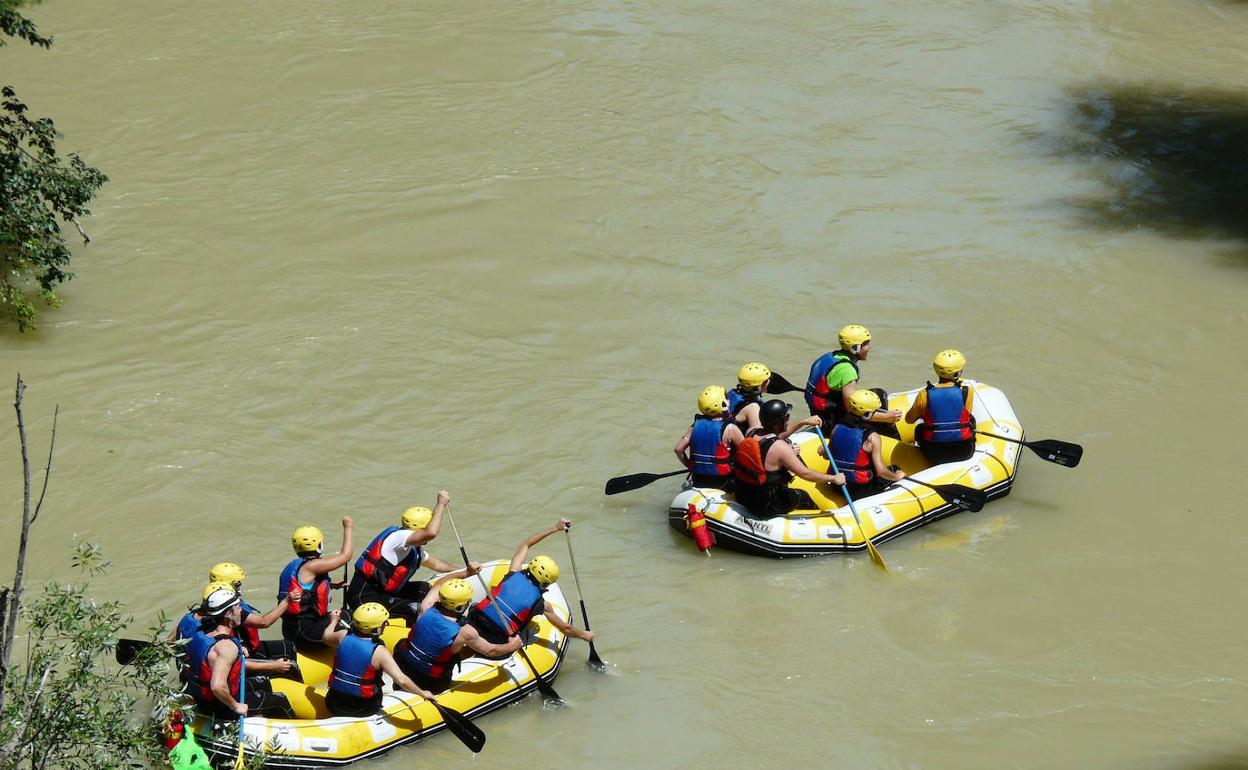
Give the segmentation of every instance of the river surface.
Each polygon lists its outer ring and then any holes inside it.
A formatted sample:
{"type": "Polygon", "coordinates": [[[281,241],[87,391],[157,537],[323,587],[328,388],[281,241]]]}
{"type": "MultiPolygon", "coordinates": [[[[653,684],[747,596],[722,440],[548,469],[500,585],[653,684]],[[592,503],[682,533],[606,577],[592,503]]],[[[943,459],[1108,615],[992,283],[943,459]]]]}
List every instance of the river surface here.
{"type": "MultiPolygon", "coordinates": [[[[1248,535],[1242,468],[1248,267],[1248,4],[1231,2],[603,2],[52,2],[30,13],[57,41],[51,52],[12,45],[0,52],[4,75],[36,113],[54,116],[72,148],[109,173],[59,311],[46,311],[37,334],[0,334],[0,382],[24,374],[34,457],[45,454],[54,403],[61,407],[53,480],[30,548],[34,578],[67,577],[70,533],[99,542],[114,565],[96,588],[128,602],[139,627],[194,600],[209,565],[227,558],[246,567],[248,594],[266,605],[295,525],[317,523],[336,548],[341,515],[353,515],[363,540],[445,486],[473,558],[505,558],[522,537],[569,515],[587,605],[612,677],[582,670],[585,646],[575,642],[556,687],[572,708],[545,712],[536,698],[482,719],[488,749],[473,760],[450,735],[394,751],[369,768],[458,767],[1232,768],[1248,766],[1248,584],[1241,549],[1248,535]],[[882,545],[891,575],[878,574],[864,556],[775,561],[718,551],[708,560],[664,522],[675,478],[614,498],[601,495],[606,477],[667,469],[698,392],[756,358],[795,381],[850,321],[870,326],[876,338],[865,379],[893,390],[922,384],[934,351],[957,346],[969,356],[968,375],[1004,389],[1031,436],[1082,442],[1087,459],[1073,472],[1027,455],[1011,496],[882,545]]],[[[21,489],[15,430],[0,432],[5,528],[16,528],[21,489]]],[[[541,545],[570,572],[562,537],[541,545]]],[[[432,552],[455,557],[449,529],[432,552]]]]}

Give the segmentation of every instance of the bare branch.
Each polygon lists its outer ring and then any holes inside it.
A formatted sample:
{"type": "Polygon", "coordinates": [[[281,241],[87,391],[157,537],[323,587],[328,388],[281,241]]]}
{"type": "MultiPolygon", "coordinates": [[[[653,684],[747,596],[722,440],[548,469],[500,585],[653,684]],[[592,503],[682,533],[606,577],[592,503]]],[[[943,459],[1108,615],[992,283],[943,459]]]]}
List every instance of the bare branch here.
{"type": "Polygon", "coordinates": [[[45,476],[40,496],[30,520],[32,525],[38,518],[46,493],[50,476],[50,470],[55,442],[57,420],[59,416],[59,404],[57,404],[54,410],[54,416],[51,431],[51,435],[48,458],[45,467],[45,476]]]}
{"type": "MultiPolygon", "coordinates": [[[[3,634],[0,638],[0,684],[7,682],[18,613],[20,606],[25,561],[30,523],[30,476],[29,459],[22,401],[26,386],[19,372],[16,379],[14,408],[16,412],[23,468],[24,488],[22,526],[14,580],[9,599],[3,634]]],[[[4,687],[0,685],[0,712],[2,712],[5,694],[4,687]]]]}
{"type": "Polygon", "coordinates": [[[92,241],[88,235],[77,220],[78,219],[71,219],[70,221],[72,222],[78,231],[83,240],[84,244],[88,244],[92,241]]]}

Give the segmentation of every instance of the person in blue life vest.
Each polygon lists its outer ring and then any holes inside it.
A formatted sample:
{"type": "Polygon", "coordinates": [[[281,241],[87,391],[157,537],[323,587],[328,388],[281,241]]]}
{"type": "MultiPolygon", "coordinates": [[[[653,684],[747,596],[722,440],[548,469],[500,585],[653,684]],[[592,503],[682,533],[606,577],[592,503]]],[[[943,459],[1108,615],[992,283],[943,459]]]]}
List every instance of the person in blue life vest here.
{"type": "Polygon", "coordinates": [[[761,427],[739,444],[733,462],[736,501],[745,506],[753,516],[764,518],[782,515],[798,509],[818,509],[817,505],[806,491],[790,487],[789,483],[794,476],[817,483],[842,484],[844,479],[843,475],[822,473],[808,467],[787,439],[800,427],[820,424],[820,418],[813,416],[792,426],[788,420],[792,406],[779,399],[773,399],[763,404],[760,410],[761,427]]]}
{"type": "Polygon", "coordinates": [[[331,713],[338,716],[361,717],[371,716],[381,709],[383,695],[383,672],[391,677],[397,687],[426,699],[432,699],[434,694],[420,687],[403,673],[380,637],[389,619],[389,613],[381,604],[370,602],[357,607],[352,614],[351,628],[332,630],[325,639],[336,648],[325,703],[331,713]]]}
{"type": "Polygon", "coordinates": [[[208,583],[202,591],[200,603],[193,606],[178,622],[171,633],[169,641],[176,642],[185,641],[176,647],[175,662],[179,671],[179,679],[182,683],[185,691],[189,692],[189,684],[193,678],[187,654],[189,643],[201,630],[204,619],[204,606],[209,596],[217,590],[234,591],[233,587],[228,583],[218,581],[208,583]]]}
{"type": "Polygon", "coordinates": [[[736,423],[732,421],[728,413],[729,405],[724,388],[720,386],[710,386],[703,390],[698,399],[699,413],[674,447],[674,452],[682,464],[689,469],[692,486],[730,491],[732,479],[731,457],[734,446],[744,439],[744,435],[736,423]]]}
{"type": "Polygon", "coordinates": [[[331,581],[330,574],[348,563],[352,555],[353,519],[346,515],[342,518],[343,543],[339,553],[329,557],[323,557],[324,534],[314,526],[299,526],[292,534],[292,544],[296,557],[287,564],[279,576],[277,597],[279,601],[297,592],[301,592],[297,600],[292,600],[282,618],[282,638],[294,643],[300,649],[317,649],[325,647],[325,636],[336,627],[340,614],[338,610],[330,610],[330,590],[341,587],[344,583],[331,581]]]}
{"type": "MultiPolygon", "coordinates": [[[[284,598],[272,609],[265,613],[261,613],[244,599],[241,602],[242,622],[239,628],[239,635],[249,658],[264,659],[294,658],[295,652],[294,646],[284,640],[260,640],[259,631],[269,628],[279,621],[286,611],[291,600],[289,595],[284,598]]],[[[220,562],[210,568],[208,578],[210,583],[226,583],[241,596],[245,573],[239,565],[231,562],[220,562]]],[[[294,601],[298,601],[297,593],[294,601]]]]}
{"type": "Polygon", "coordinates": [[[930,381],[918,395],[904,417],[907,423],[919,423],[916,429],[916,441],[926,458],[932,465],[969,459],[974,453],[976,421],[972,413],[973,395],[969,387],[961,383],[961,376],[966,363],[965,356],[959,350],[950,349],[939,352],[933,359],[933,367],[939,381],[934,386],[930,381]]]}
{"type": "Polygon", "coordinates": [[[896,465],[886,467],[883,463],[881,451],[881,437],[877,434],[875,424],[868,418],[880,409],[881,403],[879,396],[871,390],[859,389],[850,395],[848,402],[848,412],[843,422],[835,426],[829,438],[829,445],[838,468],[844,474],[847,490],[855,500],[881,491],[891,483],[905,478],[905,473],[896,465]]]}
{"type": "Polygon", "coordinates": [[[522,541],[517,548],[509,565],[509,571],[488,597],[477,603],[469,612],[469,622],[485,640],[495,644],[506,644],[510,637],[521,633],[535,615],[543,614],[551,624],[567,636],[589,641],[594,638],[594,632],[580,629],[562,619],[543,595],[547,587],[559,578],[558,564],[549,556],[540,555],[525,563],[530,548],[551,535],[569,528],[573,522],[567,518],[559,520],[552,528],[538,532],[522,541]]]}
{"type": "MultiPolygon", "coordinates": [[[[826,433],[846,416],[849,396],[859,388],[859,362],[867,360],[872,344],[871,332],[861,325],[851,324],[842,328],[838,334],[839,350],[826,353],[814,361],[810,369],[805,389],[805,400],[812,414],[822,418],[826,433]]],[[[882,407],[869,416],[869,421],[876,423],[875,430],[897,438],[895,424],[902,416],[900,410],[890,410],[882,407]]],[[[875,391],[883,406],[888,403],[888,394],[877,387],[875,391]]]]}
{"type": "Polygon", "coordinates": [[[521,646],[520,637],[513,635],[503,645],[486,641],[475,628],[467,623],[466,613],[473,599],[473,589],[466,579],[448,576],[441,579],[421,602],[421,611],[407,638],[395,646],[395,657],[401,669],[421,687],[438,694],[450,686],[455,667],[465,647],[481,655],[492,658],[500,658],[510,654],[521,646]]]}
{"type": "Polygon", "coordinates": [[[759,362],[751,362],[742,366],[737,373],[738,383],[727,395],[728,406],[731,417],[743,435],[748,435],[749,431],[761,427],[758,414],[763,401],[763,396],[772,376],[769,367],[759,362]]]}
{"type": "Polygon", "coordinates": [[[354,572],[346,593],[346,608],[354,608],[368,602],[376,602],[387,608],[392,617],[415,618],[417,605],[429,591],[429,582],[413,579],[421,565],[438,572],[451,572],[455,566],[427,552],[423,547],[439,535],[444,511],[450,501],[449,492],[440,489],[433,510],[420,506],[410,507],[402,513],[398,525],[387,526],[364,547],[355,563],[354,572]]]}
{"type": "Polygon", "coordinates": [[[187,647],[187,655],[190,668],[190,691],[201,711],[218,719],[230,719],[239,716],[264,716],[293,717],[293,712],[284,695],[273,692],[266,674],[280,674],[288,672],[293,664],[288,660],[260,661],[246,660],[245,694],[240,692],[245,652],[235,632],[241,624],[241,597],[231,589],[219,588],[212,591],[204,602],[201,629],[191,639],[187,647]]]}

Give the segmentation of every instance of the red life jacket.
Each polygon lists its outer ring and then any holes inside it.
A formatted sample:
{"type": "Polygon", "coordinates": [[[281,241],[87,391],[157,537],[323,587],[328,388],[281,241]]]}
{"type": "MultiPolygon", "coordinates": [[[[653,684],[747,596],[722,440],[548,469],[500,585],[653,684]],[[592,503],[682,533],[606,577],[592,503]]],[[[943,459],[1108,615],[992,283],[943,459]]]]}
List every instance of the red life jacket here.
{"type": "Polygon", "coordinates": [[[357,560],[355,566],[356,571],[364,576],[387,593],[396,593],[404,587],[419,567],[424,556],[419,545],[410,549],[406,557],[397,564],[392,564],[382,556],[383,544],[387,537],[401,529],[396,526],[389,526],[373,539],[357,560]]]}
{"type": "Polygon", "coordinates": [[[733,462],[734,476],[738,482],[753,487],[785,486],[793,476],[786,470],[782,469],[770,471],[765,468],[767,454],[778,439],[775,435],[762,436],[752,435],[737,445],[737,449],[733,462]]]}
{"type": "Polygon", "coordinates": [[[869,484],[875,476],[871,455],[865,450],[863,444],[873,430],[839,424],[834,427],[830,440],[830,447],[837,469],[845,474],[847,483],[856,484],[869,484]]]}
{"type": "Polygon", "coordinates": [[[309,559],[297,557],[286,565],[279,578],[279,587],[277,598],[279,602],[296,587],[303,591],[300,601],[295,604],[289,604],[284,614],[288,616],[303,616],[324,617],[329,612],[330,578],[325,574],[315,576],[312,584],[304,585],[298,579],[299,568],[309,559]]]}
{"type": "Polygon", "coordinates": [[[237,639],[228,634],[220,634],[206,638],[211,641],[200,659],[198,678],[198,698],[200,702],[210,704],[216,702],[216,697],[211,688],[212,667],[209,662],[209,654],[217,642],[223,639],[231,639],[239,648],[239,654],[231,666],[227,679],[229,692],[234,699],[238,701],[240,695],[239,682],[241,673],[243,653],[241,645],[237,639]]]}
{"type": "Polygon", "coordinates": [[[254,626],[246,625],[245,621],[251,614],[256,613],[256,609],[246,602],[242,600],[241,604],[242,612],[242,622],[235,630],[235,635],[239,638],[247,652],[254,655],[259,648],[261,642],[258,628],[254,626]]]}
{"type": "Polygon", "coordinates": [[[919,429],[919,435],[925,443],[940,443],[964,441],[974,438],[974,417],[964,408],[969,390],[968,386],[938,387],[928,382],[925,389],[926,401],[923,417],[923,423],[919,429]]]}

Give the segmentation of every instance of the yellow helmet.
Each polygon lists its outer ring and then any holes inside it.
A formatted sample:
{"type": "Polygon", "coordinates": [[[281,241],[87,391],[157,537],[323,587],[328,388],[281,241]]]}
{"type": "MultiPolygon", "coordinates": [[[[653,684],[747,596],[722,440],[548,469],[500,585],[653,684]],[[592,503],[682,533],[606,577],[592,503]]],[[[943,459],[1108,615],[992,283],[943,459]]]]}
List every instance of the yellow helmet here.
{"type": "Polygon", "coordinates": [[[882,403],[880,397],[874,391],[859,387],[848,396],[848,409],[851,413],[860,417],[865,417],[881,407],[882,403]]]}
{"type": "Polygon", "coordinates": [[[421,506],[413,506],[405,510],[401,517],[401,525],[403,529],[412,530],[417,530],[426,528],[429,524],[432,518],[432,512],[429,508],[421,506]]]}
{"type": "Polygon", "coordinates": [[[201,600],[207,600],[210,595],[215,591],[220,590],[225,590],[233,592],[235,589],[231,583],[224,581],[212,581],[207,584],[204,589],[201,596],[201,600]]]}
{"type": "Polygon", "coordinates": [[[955,379],[962,371],[966,364],[966,358],[959,350],[949,349],[940,352],[933,358],[933,367],[938,376],[948,379],[955,379]]]}
{"type": "Polygon", "coordinates": [[[721,386],[709,386],[702,391],[698,399],[698,407],[701,414],[710,417],[716,417],[724,413],[728,408],[725,389],[721,386]]]}
{"type": "Polygon", "coordinates": [[[319,552],[323,545],[324,539],[323,533],[317,527],[305,525],[297,528],[292,535],[292,546],[296,554],[308,552],[319,552]]]}
{"type": "Polygon", "coordinates": [[[858,347],[871,340],[871,333],[866,327],[856,324],[852,324],[844,327],[839,331],[838,338],[839,343],[842,349],[851,352],[857,352],[858,347]]]}
{"type": "Polygon", "coordinates": [[[450,579],[439,586],[439,603],[447,609],[457,613],[461,612],[471,601],[473,597],[473,591],[470,584],[465,579],[450,579]]]}
{"type": "Polygon", "coordinates": [[[242,568],[235,563],[223,562],[214,565],[209,572],[208,578],[210,582],[221,582],[231,584],[236,589],[245,580],[245,574],[242,568]]]}
{"type": "Polygon", "coordinates": [[[554,582],[558,579],[560,573],[558,565],[551,557],[542,555],[536,557],[529,562],[528,572],[543,586],[548,585],[554,582]]]}
{"type": "Polygon", "coordinates": [[[761,387],[771,376],[771,371],[764,364],[757,362],[752,362],[744,365],[740,368],[737,375],[739,384],[744,387],[753,388],[761,387]]]}
{"type": "Polygon", "coordinates": [[[352,615],[353,628],[359,634],[372,635],[380,631],[389,619],[389,613],[384,606],[376,602],[368,602],[355,609],[352,615]]]}

